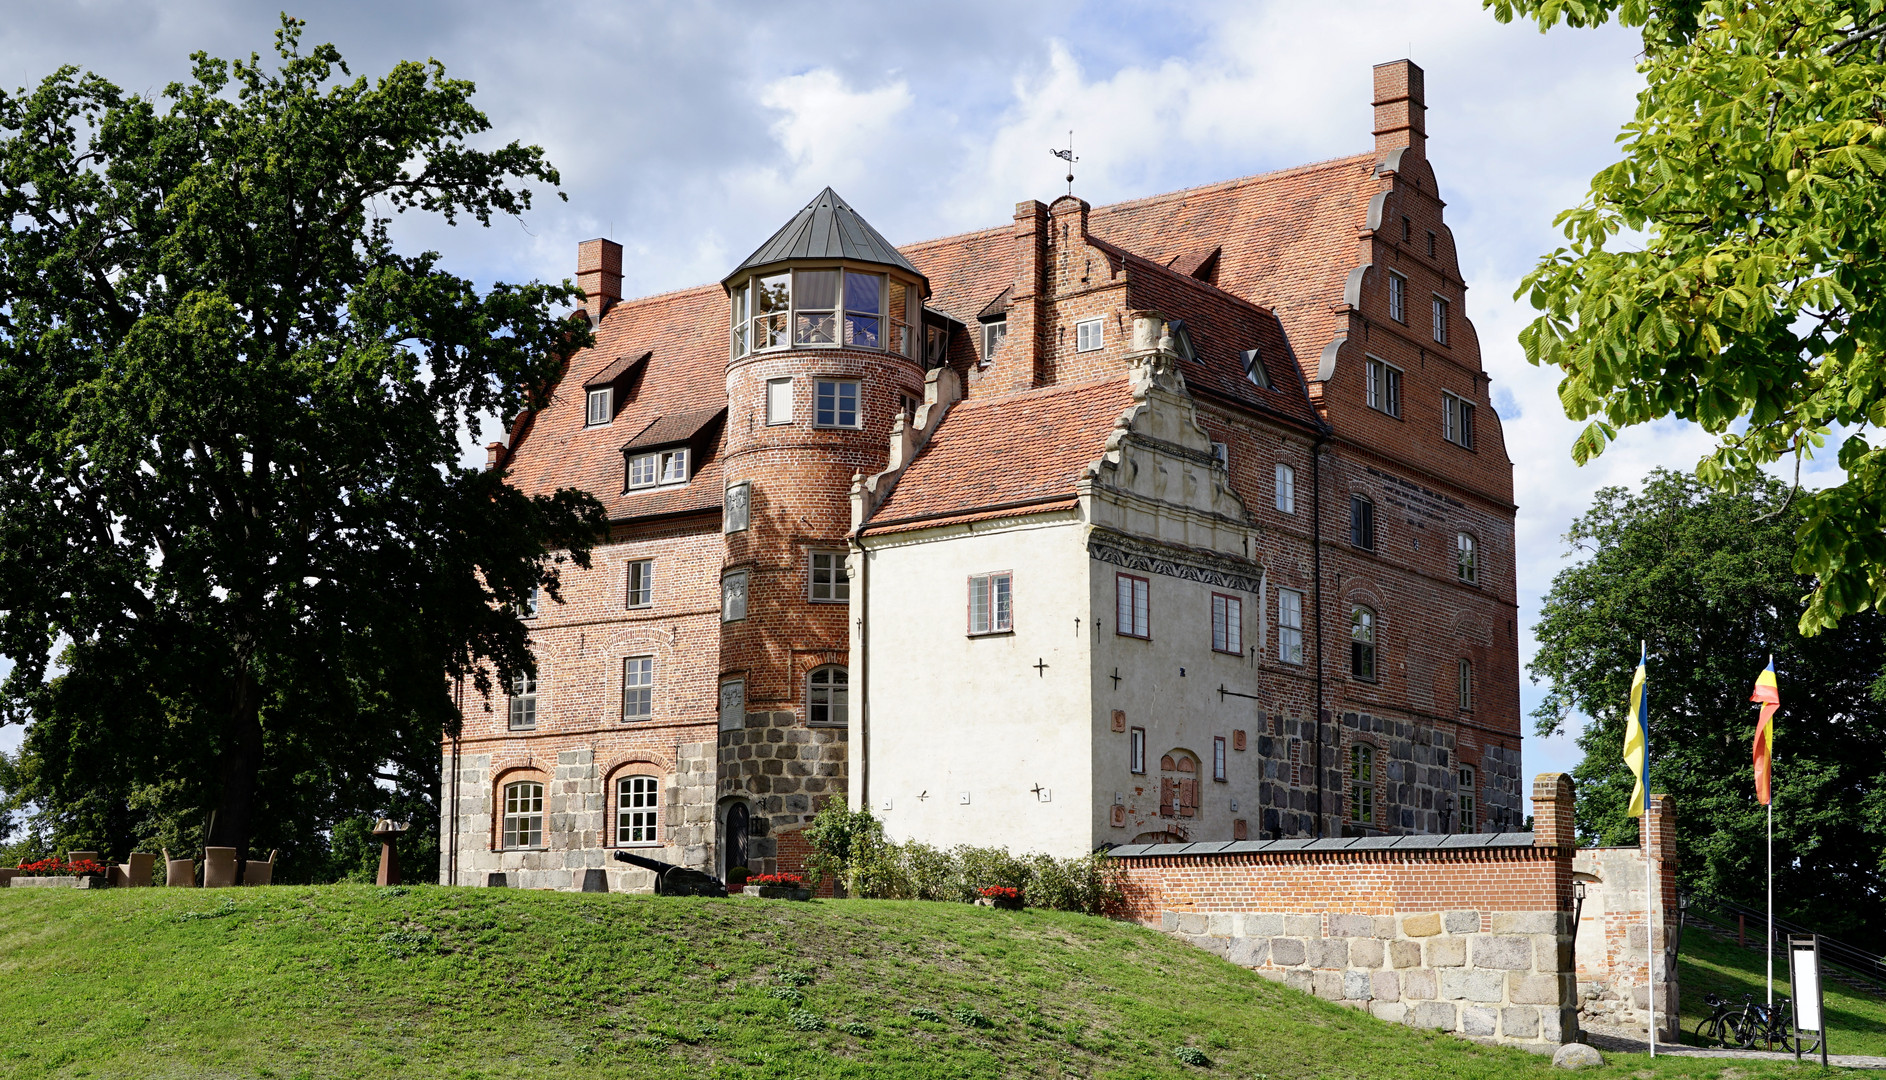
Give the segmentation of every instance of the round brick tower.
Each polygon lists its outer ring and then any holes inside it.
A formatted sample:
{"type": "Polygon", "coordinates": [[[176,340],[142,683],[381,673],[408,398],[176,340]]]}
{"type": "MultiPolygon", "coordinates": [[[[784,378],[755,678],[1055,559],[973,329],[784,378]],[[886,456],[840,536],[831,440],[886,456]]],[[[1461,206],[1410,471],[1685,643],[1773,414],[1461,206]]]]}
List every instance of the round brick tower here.
{"type": "Polygon", "coordinates": [[[797,833],[830,796],[846,791],[847,730],[854,702],[848,671],[850,591],[845,569],[852,477],[884,469],[893,421],[921,400],[928,342],[923,332],[922,304],[930,289],[926,278],[828,187],[725,279],[731,329],[723,467],[727,484],[722,592],[719,872],[744,864],[753,873],[800,869],[808,848],[797,833]]]}

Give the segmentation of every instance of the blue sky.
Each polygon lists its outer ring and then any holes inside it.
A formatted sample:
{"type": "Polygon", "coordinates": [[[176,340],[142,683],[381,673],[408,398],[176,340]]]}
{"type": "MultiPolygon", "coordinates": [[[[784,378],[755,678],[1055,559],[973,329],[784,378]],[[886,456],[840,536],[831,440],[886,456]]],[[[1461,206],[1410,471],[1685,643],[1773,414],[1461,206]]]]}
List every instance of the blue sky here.
{"type": "MultiPolygon", "coordinates": [[[[305,42],[335,42],[356,74],[374,77],[399,59],[439,58],[453,75],[475,80],[494,140],[541,144],[560,171],[567,203],[545,196],[524,220],[448,229],[428,222],[401,223],[405,242],[441,251],[455,269],[482,282],[572,277],[576,242],[605,234],[625,244],[625,293],[638,296],[717,279],[827,183],[899,244],[1005,222],[1017,201],[1058,195],[1063,167],[1046,153],[1075,130],[1079,195],[1099,204],[1367,150],[1371,147],[1370,65],[1409,56],[1426,70],[1430,150],[1469,288],[1466,314],[1476,323],[1516,473],[1521,627],[1530,627],[1553,574],[1565,565],[1560,534],[1601,485],[1636,483],[1652,465],[1691,468],[1708,443],[1700,431],[1672,422],[1631,432],[1592,466],[1574,467],[1567,451],[1576,428],[1557,409],[1554,374],[1527,366],[1514,339],[1530,312],[1511,298],[1516,283],[1539,256],[1563,242],[1550,223],[1614,157],[1613,139],[1633,106],[1637,41],[1630,33],[1501,26],[1473,0],[1097,4],[963,0],[945,5],[452,2],[308,4],[305,42]]],[[[0,5],[0,85],[27,85],[64,62],[97,71],[129,90],[153,94],[187,73],[192,50],[230,57],[269,51],[280,2],[72,0],[0,5]]],[[[1569,738],[1526,737],[1526,772],[1569,768],[1578,758],[1569,738]]],[[[1522,678],[1522,706],[1530,712],[1541,692],[1522,678]]],[[[18,745],[16,728],[0,731],[0,749],[18,745]]]]}

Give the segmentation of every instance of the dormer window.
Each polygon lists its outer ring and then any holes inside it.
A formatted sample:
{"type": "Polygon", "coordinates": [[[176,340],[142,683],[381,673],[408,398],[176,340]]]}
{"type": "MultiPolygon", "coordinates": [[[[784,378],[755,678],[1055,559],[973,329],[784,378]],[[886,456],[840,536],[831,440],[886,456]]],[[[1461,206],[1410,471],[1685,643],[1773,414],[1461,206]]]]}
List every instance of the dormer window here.
{"type": "Polygon", "coordinates": [[[684,484],[689,480],[689,452],[685,447],[638,454],[630,457],[628,488],[633,489],[684,484]]]}
{"type": "Polygon", "coordinates": [[[613,406],[614,390],[612,386],[599,389],[590,390],[587,395],[586,426],[600,426],[609,424],[613,417],[613,406]]]}

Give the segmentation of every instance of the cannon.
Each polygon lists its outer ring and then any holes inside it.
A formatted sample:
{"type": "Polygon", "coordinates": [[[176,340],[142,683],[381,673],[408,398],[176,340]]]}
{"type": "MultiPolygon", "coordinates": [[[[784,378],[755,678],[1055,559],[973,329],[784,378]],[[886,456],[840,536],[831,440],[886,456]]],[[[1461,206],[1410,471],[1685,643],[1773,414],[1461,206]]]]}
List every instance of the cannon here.
{"type": "Polygon", "coordinates": [[[653,872],[655,876],[655,894],[669,896],[700,896],[724,898],[729,895],[723,882],[707,873],[618,850],[613,854],[616,860],[653,872]]]}

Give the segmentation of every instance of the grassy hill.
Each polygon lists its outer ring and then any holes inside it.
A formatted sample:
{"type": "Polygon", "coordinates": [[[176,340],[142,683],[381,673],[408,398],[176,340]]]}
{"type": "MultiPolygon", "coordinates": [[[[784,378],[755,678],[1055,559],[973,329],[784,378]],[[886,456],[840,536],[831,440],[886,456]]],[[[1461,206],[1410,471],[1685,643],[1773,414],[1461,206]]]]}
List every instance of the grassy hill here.
{"type": "MultiPolygon", "coordinates": [[[[1135,926],[1061,913],[1008,913],[957,905],[862,901],[800,904],[457,889],[336,887],[244,890],[0,890],[0,1074],[12,1077],[756,1077],[1027,1077],[1496,1078],[1554,1076],[1544,1057],[1390,1025],[1282,988],[1209,955],[1135,926]],[[1194,1046],[1211,1064],[1182,1064],[1174,1051],[1194,1046]]],[[[1600,1076],[1718,1076],[1725,1062],[1660,1060],[1618,1055],[1600,1076]]],[[[1792,1066],[1741,1066],[1740,1077],[1780,1076],[1792,1066]]]]}
{"type": "MultiPolygon", "coordinates": [[[[1724,924],[1713,934],[1703,925],[1686,926],[1680,961],[1683,1027],[1687,1035],[1710,1011],[1703,998],[1708,991],[1739,1005],[1747,994],[1762,1002],[1766,994],[1765,958],[1758,948],[1737,947],[1733,929],[1724,924]]],[[[1829,1053],[1886,1057],[1886,989],[1872,983],[1861,983],[1872,989],[1862,990],[1831,977],[1824,980],[1823,1003],[1831,1030],[1829,1053]]],[[[1790,995],[1788,957],[1785,948],[1776,949],[1776,997],[1790,995]]]]}

